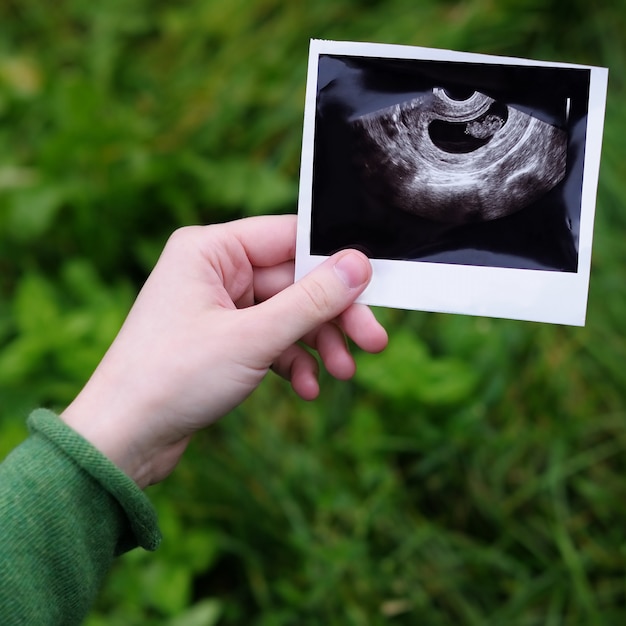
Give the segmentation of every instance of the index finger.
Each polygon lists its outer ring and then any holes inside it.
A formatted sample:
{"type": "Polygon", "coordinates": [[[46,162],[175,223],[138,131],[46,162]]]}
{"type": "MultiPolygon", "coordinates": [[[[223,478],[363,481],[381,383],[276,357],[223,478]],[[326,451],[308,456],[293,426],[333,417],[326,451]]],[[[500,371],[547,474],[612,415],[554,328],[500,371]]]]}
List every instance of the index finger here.
{"type": "Polygon", "coordinates": [[[254,294],[256,302],[261,302],[270,298],[294,283],[294,262],[291,260],[269,267],[256,267],[254,271],[254,294]]]}
{"type": "Polygon", "coordinates": [[[211,229],[219,229],[224,236],[236,239],[242,246],[252,266],[259,267],[268,267],[280,264],[294,259],[296,246],[296,231],[297,217],[292,214],[261,216],[246,218],[223,224],[210,226],[211,229]]]}

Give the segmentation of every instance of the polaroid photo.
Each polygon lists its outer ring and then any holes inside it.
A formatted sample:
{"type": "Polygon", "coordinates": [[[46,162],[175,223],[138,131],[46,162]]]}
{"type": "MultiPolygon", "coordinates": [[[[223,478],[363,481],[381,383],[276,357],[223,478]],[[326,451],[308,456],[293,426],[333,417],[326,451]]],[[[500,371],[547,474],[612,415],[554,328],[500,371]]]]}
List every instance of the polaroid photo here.
{"type": "Polygon", "coordinates": [[[296,279],[301,277],[338,250],[355,247],[369,256],[373,266],[373,280],[358,301],[369,305],[576,325],[585,324],[595,206],[608,76],[606,68],[395,45],[312,40],[310,48],[305,109],[298,216],[296,279]]]}

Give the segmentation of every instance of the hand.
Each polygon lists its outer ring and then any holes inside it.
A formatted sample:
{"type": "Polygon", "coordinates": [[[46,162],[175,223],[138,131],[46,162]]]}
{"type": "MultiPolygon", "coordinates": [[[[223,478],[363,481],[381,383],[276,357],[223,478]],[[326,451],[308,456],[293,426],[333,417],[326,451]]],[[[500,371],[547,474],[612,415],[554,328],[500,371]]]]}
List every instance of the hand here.
{"type": "Polygon", "coordinates": [[[319,395],[317,360],[300,342],[317,351],[329,373],[342,380],[354,375],[355,365],[346,343],[345,334],[366,351],[377,352],[385,348],[388,336],[367,307],[353,303],[371,279],[371,267],[365,255],[351,250],[337,253],[297,283],[292,284],[296,223],[295,215],[250,218],[221,225],[186,227],[174,233],[138,297],[122,329],[84,389],[60,416],[143,487],[163,479],[173,470],[193,433],[202,429],[237,406],[258,386],[270,367],[291,382],[294,391],[308,401],[319,395]]]}

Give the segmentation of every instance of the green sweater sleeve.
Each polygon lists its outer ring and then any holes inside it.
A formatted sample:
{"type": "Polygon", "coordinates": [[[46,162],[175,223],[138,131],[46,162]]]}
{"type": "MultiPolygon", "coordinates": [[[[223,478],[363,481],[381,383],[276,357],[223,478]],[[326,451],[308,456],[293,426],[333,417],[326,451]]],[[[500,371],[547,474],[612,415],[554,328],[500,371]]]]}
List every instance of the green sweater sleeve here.
{"type": "Polygon", "coordinates": [[[155,512],[148,499],[134,482],[96,449],[51,412],[41,409],[32,413],[29,419],[30,438],[13,450],[0,466],[0,623],[6,626],[27,625],[78,624],[84,619],[115,556],[139,545],[148,550],[155,550],[160,541],[155,512]]]}

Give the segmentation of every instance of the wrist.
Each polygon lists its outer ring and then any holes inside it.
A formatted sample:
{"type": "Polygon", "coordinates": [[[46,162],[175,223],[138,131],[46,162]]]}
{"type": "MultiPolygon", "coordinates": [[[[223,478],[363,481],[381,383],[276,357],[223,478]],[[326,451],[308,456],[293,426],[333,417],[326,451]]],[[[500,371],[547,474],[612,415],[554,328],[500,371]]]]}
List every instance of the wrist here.
{"type": "Polygon", "coordinates": [[[147,429],[155,412],[149,407],[140,406],[125,396],[121,386],[112,384],[104,379],[102,373],[97,371],[92,378],[74,400],[60,415],[61,420],[88,441],[134,481],[142,489],[163,479],[172,471],[188,443],[186,439],[166,445],[153,439],[153,433],[147,429]]]}
{"type": "Polygon", "coordinates": [[[94,407],[82,392],[61,414],[60,419],[90,443],[142,488],[146,487],[149,483],[149,473],[141,453],[135,449],[129,437],[118,424],[114,423],[109,410],[105,407],[98,406],[94,407]]]}

